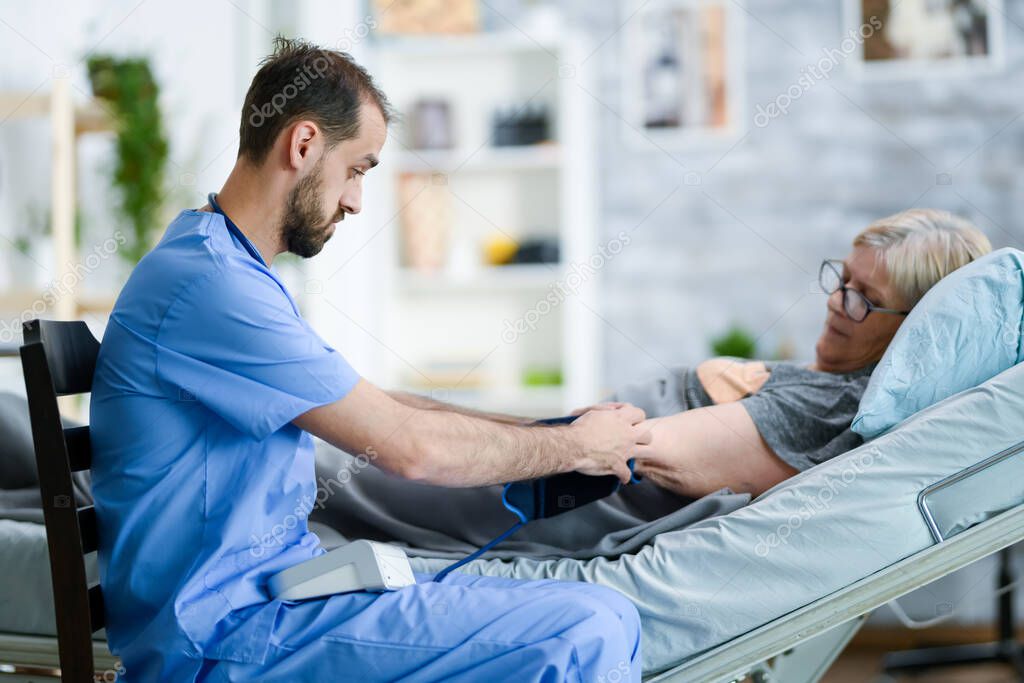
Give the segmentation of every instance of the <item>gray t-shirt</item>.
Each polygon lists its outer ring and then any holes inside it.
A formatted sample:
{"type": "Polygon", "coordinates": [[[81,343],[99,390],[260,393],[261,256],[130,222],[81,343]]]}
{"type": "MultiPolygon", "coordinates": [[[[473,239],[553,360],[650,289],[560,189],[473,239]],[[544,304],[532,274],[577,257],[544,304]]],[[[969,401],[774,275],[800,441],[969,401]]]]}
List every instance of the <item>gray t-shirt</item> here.
{"type": "MultiPolygon", "coordinates": [[[[804,365],[790,362],[765,362],[770,375],[761,388],[740,400],[767,444],[786,463],[802,471],[860,445],[864,441],[850,427],[874,365],[848,374],[838,374],[811,370],[804,365]]],[[[609,400],[630,402],[644,410],[649,417],[659,417],[714,404],[701,383],[694,369],[683,367],[673,369],[653,379],[627,385],[615,393],[609,400]]]]}

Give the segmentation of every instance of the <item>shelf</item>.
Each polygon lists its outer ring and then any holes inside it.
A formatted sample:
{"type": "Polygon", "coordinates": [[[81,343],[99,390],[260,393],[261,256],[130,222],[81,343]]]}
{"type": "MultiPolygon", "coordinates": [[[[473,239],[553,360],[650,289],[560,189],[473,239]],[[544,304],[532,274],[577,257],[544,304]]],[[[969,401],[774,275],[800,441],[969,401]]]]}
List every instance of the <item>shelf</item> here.
{"type": "Polygon", "coordinates": [[[76,135],[97,132],[113,132],[115,128],[114,121],[108,110],[97,101],[93,100],[75,107],[75,129],[76,135]]]}
{"type": "Polygon", "coordinates": [[[27,91],[2,91],[0,95],[0,120],[6,121],[33,118],[44,117],[49,113],[50,105],[50,97],[45,94],[37,94],[27,91]]]}
{"type": "MultiPolygon", "coordinates": [[[[60,281],[75,260],[76,163],[77,143],[82,134],[115,130],[116,121],[98,99],[89,97],[77,102],[72,91],[74,86],[68,77],[55,77],[49,80],[50,92],[14,90],[0,91],[0,122],[33,118],[47,119],[49,124],[51,153],[50,216],[53,263],[58,264],[53,279],[60,281]]],[[[70,320],[82,312],[100,312],[109,310],[114,302],[107,297],[85,297],[85,302],[73,291],[58,297],[42,297],[43,290],[16,287],[10,292],[0,292],[0,309],[31,311],[34,304],[54,299],[48,314],[55,319],[70,320]]]]}
{"type": "MultiPolygon", "coordinates": [[[[20,120],[47,117],[51,110],[51,98],[49,94],[42,94],[25,91],[0,91],[0,121],[20,120]]],[[[113,122],[106,109],[95,100],[74,105],[75,135],[93,132],[106,132],[114,130],[113,122]]]]}
{"type": "Polygon", "coordinates": [[[113,309],[118,296],[117,294],[101,295],[103,294],[92,295],[87,294],[77,298],[76,304],[80,312],[89,313],[98,313],[109,314],[113,309]]]}
{"type": "Polygon", "coordinates": [[[535,40],[519,32],[502,31],[455,35],[404,35],[400,36],[386,35],[378,35],[374,37],[374,48],[388,57],[443,59],[471,57],[501,56],[512,53],[536,53],[549,56],[559,53],[560,48],[556,43],[545,40],[535,40]]]}
{"type": "Polygon", "coordinates": [[[471,295],[498,290],[527,291],[544,290],[561,279],[564,273],[561,264],[523,264],[502,266],[481,266],[477,272],[462,275],[442,271],[435,273],[426,273],[407,268],[400,268],[398,274],[398,284],[401,289],[414,292],[445,293],[471,295]]]}
{"type": "Polygon", "coordinates": [[[397,172],[430,173],[494,172],[513,171],[558,170],[562,163],[561,149],[555,142],[513,147],[489,147],[475,152],[471,149],[451,150],[408,150],[396,155],[393,166],[397,172]]]}
{"type": "MultiPolygon", "coordinates": [[[[480,367],[460,367],[460,349],[473,361],[493,346],[496,326],[541,307],[541,302],[572,283],[571,257],[595,252],[598,221],[595,150],[597,110],[585,91],[594,89],[590,72],[567,68],[584,61],[591,47],[569,26],[559,25],[555,35],[532,31],[539,43],[517,31],[454,36],[375,36],[369,43],[381,83],[406,107],[424,99],[441,99],[449,103],[449,124],[456,149],[406,149],[393,138],[383,152],[383,182],[367,189],[366,204],[373,219],[385,224],[407,209],[411,194],[422,187],[430,192],[419,209],[425,212],[438,211],[437,225],[446,230],[450,253],[433,272],[404,267],[402,258],[411,237],[408,230],[389,231],[381,248],[386,285],[378,288],[380,302],[366,308],[378,311],[380,338],[409,340],[401,359],[366,344],[366,354],[383,384],[435,387],[434,398],[486,410],[536,416],[559,416],[571,403],[583,405],[597,397],[599,357],[593,342],[598,336],[594,317],[580,306],[552,304],[540,330],[516,348],[509,345],[480,367]],[[494,111],[517,102],[536,99],[548,106],[551,141],[523,146],[495,147],[490,144],[494,111]],[[557,240],[562,263],[486,266],[484,244],[495,231],[514,232],[516,242],[528,236],[557,240]],[[528,387],[522,384],[524,363],[558,367],[562,386],[528,387]],[[428,377],[409,372],[408,363],[416,360],[428,377]],[[461,383],[459,391],[440,389],[461,383]],[[453,365],[446,375],[446,359],[453,365]]],[[[362,304],[353,287],[353,305],[362,304]]]]}
{"type": "MultiPolygon", "coordinates": [[[[0,293],[0,311],[7,312],[33,311],[35,304],[53,297],[44,297],[44,290],[9,290],[0,293]]],[[[78,312],[99,313],[108,313],[112,310],[118,294],[83,294],[75,297],[75,305],[78,312]]],[[[53,307],[48,307],[46,311],[51,311],[53,307]]]]}
{"type": "Polygon", "coordinates": [[[32,310],[33,304],[42,299],[42,291],[20,290],[0,292],[0,311],[7,312],[32,310]]]}

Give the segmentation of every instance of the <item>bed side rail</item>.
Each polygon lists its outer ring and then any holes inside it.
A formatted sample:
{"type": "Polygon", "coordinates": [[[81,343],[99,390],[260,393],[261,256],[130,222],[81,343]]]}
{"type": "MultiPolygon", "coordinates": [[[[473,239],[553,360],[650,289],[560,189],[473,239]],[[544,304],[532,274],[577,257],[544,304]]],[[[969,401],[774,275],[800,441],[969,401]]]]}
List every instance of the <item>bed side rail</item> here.
{"type": "Polygon", "coordinates": [[[1024,539],[1024,504],[1021,504],[946,539],[846,587],[664,672],[651,676],[647,681],[699,683],[735,681],[754,670],[761,664],[809,639],[844,624],[888,602],[1024,539]]]}
{"type": "Polygon", "coordinates": [[[1024,502],[1024,441],[943,479],[922,490],[917,499],[918,508],[937,544],[1024,502]]]}

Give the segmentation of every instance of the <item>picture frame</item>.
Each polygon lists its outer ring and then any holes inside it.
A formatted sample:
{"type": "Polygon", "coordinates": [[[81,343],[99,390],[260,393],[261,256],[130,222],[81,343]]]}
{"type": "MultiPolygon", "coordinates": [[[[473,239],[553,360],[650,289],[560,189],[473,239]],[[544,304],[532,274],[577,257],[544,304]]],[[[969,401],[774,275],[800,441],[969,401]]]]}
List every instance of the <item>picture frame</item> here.
{"type": "Polygon", "coordinates": [[[961,77],[995,73],[1005,67],[1005,17],[1002,0],[844,0],[843,18],[844,34],[859,31],[863,38],[850,60],[852,75],[862,80],[909,80],[925,78],[961,77]]]}
{"type": "Polygon", "coordinates": [[[382,35],[470,34],[480,31],[480,9],[478,0],[372,0],[373,8],[378,24],[378,32],[382,35]]]}
{"type": "Polygon", "coordinates": [[[455,145],[453,130],[451,105],[448,100],[438,97],[428,97],[417,99],[412,108],[411,127],[412,131],[411,148],[418,150],[437,150],[452,149],[455,145]]]}
{"type": "Polygon", "coordinates": [[[623,118],[626,124],[623,136],[635,146],[653,143],[666,146],[692,145],[700,142],[733,140],[744,133],[742,78],[743,14],[728,0],[637,0],[627,5],[628,18],[624,28],[623,118]]]}

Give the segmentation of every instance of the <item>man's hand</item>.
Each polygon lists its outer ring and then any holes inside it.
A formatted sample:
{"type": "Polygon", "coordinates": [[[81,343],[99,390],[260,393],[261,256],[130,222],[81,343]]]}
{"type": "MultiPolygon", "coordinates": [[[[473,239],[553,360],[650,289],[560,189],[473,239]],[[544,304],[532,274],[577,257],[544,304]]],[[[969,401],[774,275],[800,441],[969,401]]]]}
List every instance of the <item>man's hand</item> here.
{"type": "Polygon", "coordinates": [[[625,484],[630,481],[631,475],[627,462],[635,453],[637,447],[651,443],[652,434],[648,426],[643,424],[645,417],[643,410],[629,404],[604,404],[603,407],[586,412],[570,425],[583,447],[582,458],[576,470],[589,475],[601,475],[614,474],[625,484]]]}
{"type": "Polygon", "coordinates": [[[620,402],[602,402],[573,410],[570,414],[570,416],[579,416],[591,411],[600,410],[612,410],[632,405],[631,404],[620,402]]]}

